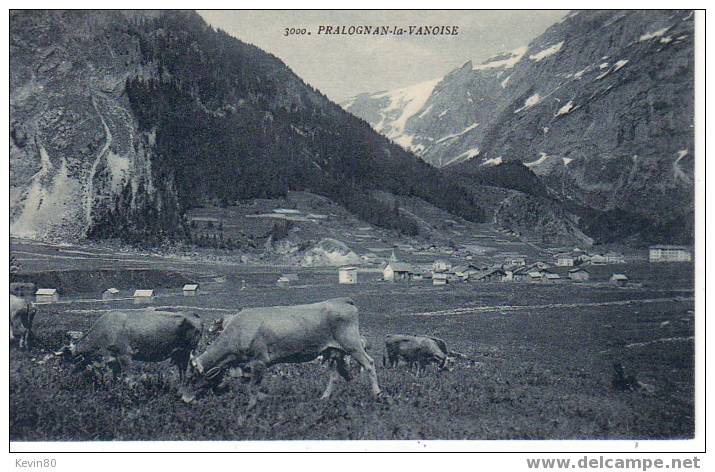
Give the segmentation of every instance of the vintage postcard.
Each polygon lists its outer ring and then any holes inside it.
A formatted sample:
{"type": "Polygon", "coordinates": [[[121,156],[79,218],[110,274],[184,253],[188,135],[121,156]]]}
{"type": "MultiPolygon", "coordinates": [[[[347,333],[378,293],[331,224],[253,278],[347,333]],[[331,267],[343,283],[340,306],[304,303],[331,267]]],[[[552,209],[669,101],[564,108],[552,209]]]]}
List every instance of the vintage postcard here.
{"type": "Polygon", "coordinates": [[[25,10],[9,10],[9,185],[10,261],[9,436],[11,450],[75,450],[116,443],[124,450],[164,450],[186,441],[191,450],[241,448],[241,444],[307,441],[344,441],[345,448],[385,441],[503,441],[538,440],[660,442],[651,452],[691,445],[699,436],[696,347],[705,340],[697,311],[696,268],[705,254],[697,248],[696,185],[700,155],[696,114],[696,53],[704,12],[674,10],[25,10]]]}

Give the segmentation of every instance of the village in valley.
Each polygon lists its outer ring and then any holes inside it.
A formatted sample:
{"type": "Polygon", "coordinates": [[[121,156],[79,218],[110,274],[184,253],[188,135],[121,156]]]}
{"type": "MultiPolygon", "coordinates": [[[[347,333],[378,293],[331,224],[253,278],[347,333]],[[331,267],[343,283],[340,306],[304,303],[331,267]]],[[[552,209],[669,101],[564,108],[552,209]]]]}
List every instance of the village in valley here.
{"type": "Polygon", "coordinates": [[[242,32],[274,29],[280,22],[326,14],[349,24],[370,11],[246,11],[13,10],[10,16],[10,268],[9,435],[13,445],[94,441],[217,441],[217,451],[231,441],[328,440],[412,441],[421,449],[427,440],[625,440],[693,439],[696,435],[696,296],[696,223],[704,227],[694,209],[695,161],[693,85],[695,21],[693,11],[627,10],[444,12],[375,11],[380,19],[409,14],[412,21],[465,21],[464,38],[502,16],[494,45],[521,36],[513,51],[471,50],[483,41],[468,41],[464,50],[404,48],[404,62],[377,48],[367,60],[336,38],[311,47],[325,76],[296,76],[298,70],[314,72],[295,40],[286,50],[249,41],[242,32]],[[436,77],[414,84],[411,70],[383,77],[378,55],[394,65],[434,63],[436,77]],[[351,53],[349,66],[322,67],[351,53]],[[543,24],[527,34],[517,25],[529,25],[539,16],[543,24]],[[373,75],[380,87],[359,83],[373,75]],[[339,97],[328,89],[345,84],[339,97]]]}

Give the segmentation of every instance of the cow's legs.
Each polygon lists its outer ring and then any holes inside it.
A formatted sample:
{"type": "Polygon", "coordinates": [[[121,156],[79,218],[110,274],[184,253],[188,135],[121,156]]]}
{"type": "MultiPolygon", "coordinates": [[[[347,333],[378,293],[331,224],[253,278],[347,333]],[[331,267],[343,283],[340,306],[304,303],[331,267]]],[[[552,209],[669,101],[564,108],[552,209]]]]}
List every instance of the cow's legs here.
{"type": "Polygon", "coordinates": [[[183,384],[190,357],[190,351],[182,351],[177,353],[172,357],[172,361],[176,366],[178,370],[179,374],[179,383],[183,384]]]}
{"type": "Polygon", "coordinates": [[[347,364],[347,360],[341,353],[334,358],[335,369],[331,370],[328,383],[320,399],[328,399],[331,395],[333,391],[335,383],[342,376],[346,381],[350,381],[352,377],[347,364]]]}
{"type": "Polygon", "coordinates": [[[371,384],[372,395],[376,397],[380,395],[381,390],[378,384],[374,361],[361,347],[349,353],[368,373],[371,384]]]}
{"type": "Polygon", "coordinates": [[[261,395],[259,391],[262,379],[266,366],[262,361],[254,361],[249,364],[251,374],[251,378],[248,387],[249,402],[247,408],[249,410],[253,409],[256,405],[261,395]]]}

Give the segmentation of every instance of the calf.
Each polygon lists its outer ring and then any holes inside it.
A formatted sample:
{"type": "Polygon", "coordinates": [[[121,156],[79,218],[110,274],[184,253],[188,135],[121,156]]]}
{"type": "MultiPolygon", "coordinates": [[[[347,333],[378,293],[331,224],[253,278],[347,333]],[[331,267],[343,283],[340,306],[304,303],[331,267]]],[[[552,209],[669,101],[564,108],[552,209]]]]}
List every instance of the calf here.
{"type": "Polygon", "coordinates": [[[445,343],[442,339],[426,336],[404,335],[399,335],[387,334],[385,340],[385,351],[383,357],[383,365],[386,367],[394,367],[398,365],[400,359],[404,360],[411,367],[415,366],[418,372],[426,367],[429,363],[435,363],[439,365],[441,370],[448,368],[449,360],[449,352],[445,343]]]}

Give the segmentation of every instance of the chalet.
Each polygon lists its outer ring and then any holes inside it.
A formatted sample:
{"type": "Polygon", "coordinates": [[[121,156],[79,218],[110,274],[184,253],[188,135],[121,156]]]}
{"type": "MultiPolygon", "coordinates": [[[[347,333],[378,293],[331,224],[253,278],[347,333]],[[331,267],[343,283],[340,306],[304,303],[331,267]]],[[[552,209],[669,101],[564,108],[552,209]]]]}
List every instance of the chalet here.
{"type": "Polygon", "coordinates": [[[521,267],[526,265],[526,261],[524,257],[514,257],[512,258],[507,258],[504,263],[505,266],[512,266],[521,267]]]}
{"type": "Polygon", "coordinates": [[[512,280],[516,282],[520,282],[528,280],[528,274],[531,270],[531,268],[525,266],[513,271],[512,274],[512,280]]]}
{"type": "Polygon", "coordinates": [[[624,274],[613,274],[609,280],[612,283],[619,286],[625,286],[628,282],[628,277],[624,274]]]}
{"type": "Polygon", "coordinates": [[[433,272],[439,273],[440,272],[446,272],[450,270],[452,265],[448,262],[444,260],[435,260],[433,263],[432,268],[433,272]]]}
{"type": "Polygon", "coordinates": [[[36,302],[48,302],[55,301],[59,300],[59,294],[57,289],[51,288],[40,288],[35,292],[36,302]]]}
{"type": "Polygon", "coordinates": [[[552,283],[556,283],[561,282],[561,278],[559,274],[549,272],[545,272],[543,275],[544,279],[545,282],[552,283]]]}
{"type": "Polygon", "coordinates": [[[527,280],[530,282],[536,283],[541,282],[544,280],[543,273],[539,271],[534,270],[530,270],[526,275],[527,275],[527,280]]]}
{"type": "Polygon", "coordinates": [[[154,290],[152,289],[136,289],[133,295],[133,298],[138,299],[145,299],[152,298],[154,295],[154,290]]]}
{"type": "Polygon", "coordinates": [[[663,245],[654,245],[649,248],[649,262],[690,262],[692,259],[691,249],[685,246],[663,245]]]}
{"type": "Polygon", "coordinates": [[[462,280],[468,280],[475,277],[480,271],[476,266],[472,265],[461,265],[453,267],[452,272],[456,277],[462,280]]]}
{"type": "Polygon", "coordinates": [[[119,290],[115,288],[109,288],[103,292],[102,297],[105,300],[114,299],[118,297],[119,295],[119,290]]]}
{"type": "Polygon", "coordinates": [[[615,252],[609,252],[603,257],[606,257],[606,260],[608,264],[620,264],[625,263],[625,259],[623,255],[615,252]]]}
{"type": "Polygon", "coordinates": [[[197,284],[185,284],[182,289],[184,297],[185,296],[194,296],[198,294],[199,290],[199,285],[197,284]]]}
{"type": "Polygon", "coordinates": [[[339,284],[357,284],[357,267],[343,267],[339,269],[339,284]]]}
{"type": "Polygon", "coordinates": [[[556,257],[556,266],[563,267],[574,266],[575,261],[573,256],[568,254],[558,254],[556,257]]]}
{"type": "Polygon", "coordinates": [[[433,283],[433,285],[445,285],[449,283],[448,275],[446,273],[442,272],[436,272],[438,273],[433,273],[432,279],[433,283]]]}
{"type": "Polygon", "coordinates": [[[495,281],[502,281],[507,273],[503,269],[499,268],[495,268],[488,271],[479,278],[480,281],[490,282],[495,281]]]}
{"type": "Polygon", "coordinates": [[[396,262],[392,261],[387,264],[383,270],[383,280],[388,281],[404,281],[409,280],[412,269],[410,265],[406,263],[400,262],[396,262]]]}
{"type": "Polygon", "coordinates": [[[569,278],[575,282],[588,281],[590,277],[590,273],[581,267],[579,267],[569,270],[569,278]]]}
{"type": "Polygon", "coordinates": [[[593,265],[605,265],[609,262],[606,256],[598,254],[594,255],[592,255],[590,259],[590,263],[593,265]]]}

